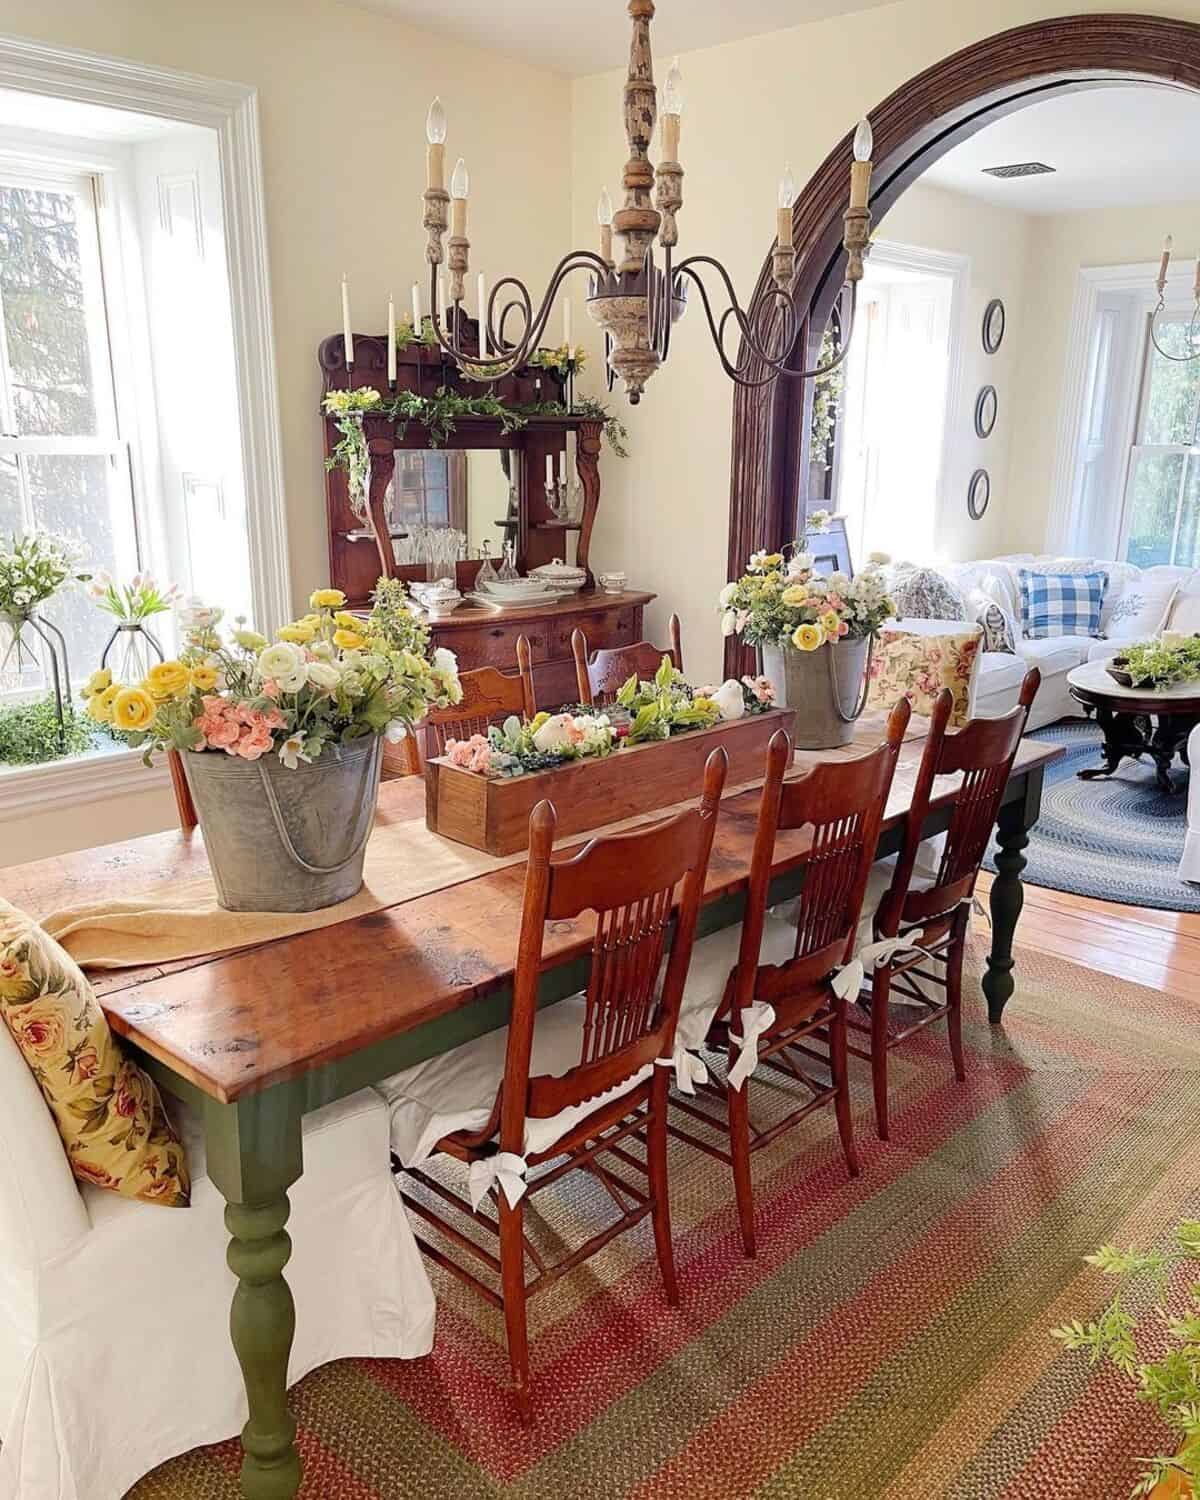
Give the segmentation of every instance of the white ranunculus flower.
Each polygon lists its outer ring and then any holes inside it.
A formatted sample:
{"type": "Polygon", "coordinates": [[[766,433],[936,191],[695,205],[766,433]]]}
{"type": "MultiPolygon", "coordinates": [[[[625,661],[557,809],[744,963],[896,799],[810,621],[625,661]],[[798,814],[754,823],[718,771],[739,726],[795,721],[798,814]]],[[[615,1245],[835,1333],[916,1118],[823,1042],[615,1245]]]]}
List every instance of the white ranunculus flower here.
{"type": "Polygon", "coordinates": [[[742,685],[737,679],[727,679],[711,696],[713,701],[717,706],[723,721],[737,720],[744,716],[746,709],[742,685]]]}
{"type": "Polygon", "coordinates": [[[262,650],[257,659],[258,670],[264,679],[274,679],[284,686],[284,679],[295,678],[298,673],[302,684],[305,679],[304,669],[305,661],[302,651],[296,646],[287,642],[277,642],[262,650]]]}
{"type": "Polygon", "coordinates": [[[726,637],[730,636],[735,632],[736,626],[737,616],[735,611],[731,609],[726,609],[722,615],[721,620],[721,627],[722,635],[726,637]]]}
{"type": "Polygon", "coordinates": [[[828,575],[827,582],[830,588],[838,592],[844,592],[849,585],[851,581],[845,573],[839,570],[836,570],[828,575]]]}
{"type": "Polygon", "coordinates": [[[341,674],[336,668],[327,662],[318,660],[307,664],[305,670],[308,682],[321,690],[332,692],[336,689],[341,679],[341,674]]]}
{"type": "Polygon", "coordinates": [[[300,760],[310,764],[313,758],[304,752],[305,737],[301,734],[294,734],[285,740],[279,745],[278,752],[279,758],[287,769],[296,770],[300,760]]]}
{"type": "Polygon", "coordinates": [[[409,732],[407,723],[402,719],[393,719],[385,726],[384,735],[388,743],[395,744],[405,739],[409,732]]]}
{"type": "Polygon", "coordinates": [[[570,742],[567,726],[571,718],[570,714],[558,714],[553,716],[536,731],[533,737],[533,743],[536,749],[545,754],[559,751],[567,747],[570,742]]]}
{"type": "Polygon", "coordinates": [[[793,554],[789,564],[789,571],[795,572],[812,570],[814,563],[813,554],[809,552],[800,552],[793,554]]]}
{"type": "Polygon", "coordinates": [[[885,566],[891,562],[891,555],[885,551],[873,551],[868,554],[867,561],[869,565],[880,566],[885,566]]]}
{"type": "Polygon", "coordinates": [[[452,676],[457,676],[458,672],[457,658],[454,652],[444,647],[438,647],[433,652],[431,662],[434,669],[452,676]]]}
{"type": "Polygon", "coordinates": [[[718,597],[718,602],[722,608],[727,608],[735,594],[738,586],[735,582],[730,582],[723,587],[718,597]]]}
{"type": "Polygon", "coordinates": [[[332,660],[336,654],[336,649],[330,641],[319,640],[311,644],[308,648],[310,654],[322,661],[328,662],[332,660]]]}

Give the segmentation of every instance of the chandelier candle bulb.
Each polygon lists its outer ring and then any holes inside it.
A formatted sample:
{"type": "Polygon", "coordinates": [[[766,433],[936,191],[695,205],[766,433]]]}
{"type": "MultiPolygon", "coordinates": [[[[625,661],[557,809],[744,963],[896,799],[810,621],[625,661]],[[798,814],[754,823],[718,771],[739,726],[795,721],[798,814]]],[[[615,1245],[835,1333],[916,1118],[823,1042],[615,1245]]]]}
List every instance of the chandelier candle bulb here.
{"type": "Polygon", "coordinates": [[[419,285],[414,282],[411,293],[411,301],[414,337],[419,339],[423,321],[422,306],[419,285]]]}
{"type": "Polygon", "coordinates": [[[869,122],[865,119],[860,121],[855,133],[853,146],[854,158],[851,168],[851,181],[849,206],[851,210],[866,208],[868,203],[872,170],[871,154],[873,146],[873,136],[869,122]]]}
{"type": "Polygon", "coordinates": [[[464,159],[460,157],[457,162],[451,180],[451,234],[461,238],[466,236],[467,202],[469,190],[469,176],[464,159]]]}
{"type": "Polygon", "coordinates": [[[354,362],[354,344],[352,331],[348,282],[345,274],[342,275],[341,287],[344,351],[347,366],[352,366],[354,362]]]}
{"type": "Polygon", "coordinates": [[[429,108],[426,125],[426,132],[428,145],[427,156],[427,188],[437,190],[444,189],[444,164],[447,127],[446,113],[439,97],[435,97],[429,108]]]}
{"type": "Polygon", "coordinates": [[[389,294],[387,312],[387,378],[389,386],[394,388],[397,382],[397,353],[394,299],[389,294]]]}
{"type": "Polygon", "coordinates": [[[796,185],[789,165],[779,183],[777,237],[781,248],[790,249],[793,244],[793,208],[796,197],[796,185]]]}
{"type": "Polygon", "coordinates": [[[603,187],[598,201],[597,217],[600,228],[600,257],[611,267],[613,263],[612,242],[613,203],[608,189],[603,187]]]}

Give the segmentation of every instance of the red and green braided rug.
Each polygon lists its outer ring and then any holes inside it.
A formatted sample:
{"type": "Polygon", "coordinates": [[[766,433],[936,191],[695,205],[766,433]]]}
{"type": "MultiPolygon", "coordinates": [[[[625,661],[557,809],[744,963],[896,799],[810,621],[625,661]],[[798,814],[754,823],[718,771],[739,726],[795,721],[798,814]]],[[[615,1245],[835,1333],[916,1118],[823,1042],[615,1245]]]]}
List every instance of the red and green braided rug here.
{"type": "MultiPolygon", "coordinates": [[[[347,1361],[315,1371],[292,1392],[306,1473],[301,1500],[611,1500],[618,1498],[809,1500],[1125,1500],[1142,1454],[1159,1451],[1165,1439],[1155,1417],[1115,1374],[1059,1350],[1047,1330],[1102,1306],[1110,1286],[1080,1258],[1103,1241],[1152,1243],[1200,1206],[1200,999],[1161,994],[1026,950],[1019,953],[1019,986],[1003,1032],[987,1027],[977,984],[969,980],[969,1082],[954,1084],[942,1033],[926,1034],[893,1055],[892,1143],[874,1137],[866,1063],[854,1067],[863,1177],[848,1181],[827,1110],[756,1157],[759,1258],[742,1258],[726,1167],[674,1142],[671,1201],[683,1306],[664,1304],[648,1225],[616,1241],[530,1306],[537,1425],[522,1431],[511,1408],[500,1317],[441,1273],[436,1351],[421,1362],[347,1361]]],[[[227,1443],[180,1457],[139,1482],[127,1500],[237,1500],[238,1445],[227,1443]]],[[[547,1241],[599,1226],[606,1200],[597,1182],[577,1173],[537,1198],[547,1241]]]]}

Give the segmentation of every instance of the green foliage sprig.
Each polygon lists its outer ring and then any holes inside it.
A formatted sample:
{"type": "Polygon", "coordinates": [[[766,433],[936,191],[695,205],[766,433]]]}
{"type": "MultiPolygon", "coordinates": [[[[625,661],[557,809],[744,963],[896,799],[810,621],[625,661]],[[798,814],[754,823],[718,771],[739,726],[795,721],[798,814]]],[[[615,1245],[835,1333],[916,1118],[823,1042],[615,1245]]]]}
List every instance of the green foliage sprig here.
{"type": "Polygon", "coordinates": [[[1177,1452],[1141,1460],[1147,1464],[1131,1493],[1133,1497],[1148,1497],[1157,1485],[1173,1476],[1185,1480],[1184,1493],[1200,1500],[1200,1282],[1193,1281],[1187,1289],[1187,1307],[1181,1312],[1171,1310],[1171,1273],[1179,1264],[1200,1261],[1200,1221],[1186,1220],[1176,1227],[1173,1247],[1165,1251],[1121,1251],[1108,1244],[1084,1260],[1121,1283],[1117,1294],[1096,1320],[1085,1322],[1075,1320],[1050,1332],[1068,1350],[1087,1351],[1093,1365],[1105,1359],[1136,1386],[1138,1398],[1153,1404],[1177,1441],[1177,1452]],[[1167,1351],[1155,1360],[1141,1361],[1137,1345],[1138,1321],[1123,1302],[1126,1292],[1134,1286],[1152,1288],[1154,1320],[1168,1342],[1167,1351]]]}
{"type": "Polygon", "coordinates": [[[1130,675],[1134,687],[1158,689],[1200,678],[1200,636],[1194,636],[1179,644],[1164,646],[1160,640],[1137,644],[1125,649],[1110,664],[1125,671],[1130,675]]]}
{"type": "MultiPolygon", "coordinates": [[[[813,404],[810,431],[810,451],[814,462],[829,463],[829,450],[834,434],[836,422],[840,412],[845,380],[845,366],[840,364],[826,376],[813,382],[813,404]]],[[[818,362],[818,367],[830,363],[838,352],[832,331],[827,328],[823,335],[818,362]]]]}
{"type": "Polygon", "coordinates": [[[54,699],[49,696],[43,699],[0,709],[0,764],[37,764],[60,759],[64,755],[79,755],[95,747],[97,727],[68,705],[64,705],[64,722],[60,725],[54,699]]]}

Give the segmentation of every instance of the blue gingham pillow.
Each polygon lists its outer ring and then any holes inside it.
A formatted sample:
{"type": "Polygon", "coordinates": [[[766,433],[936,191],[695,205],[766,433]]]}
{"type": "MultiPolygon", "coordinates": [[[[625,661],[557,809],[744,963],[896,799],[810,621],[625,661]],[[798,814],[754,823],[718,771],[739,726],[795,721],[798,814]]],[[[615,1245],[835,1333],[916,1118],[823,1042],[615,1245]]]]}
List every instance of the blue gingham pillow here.
{"type": "Polygon", "coordinates": [[[1022,569],[1018,572],[1023,627],[1026,638],[1040,638],[1060,636],[1099,636],[1100,620],[1109,575],[1103,571],[1074,574],[1043,573],[1022,569]]]}

